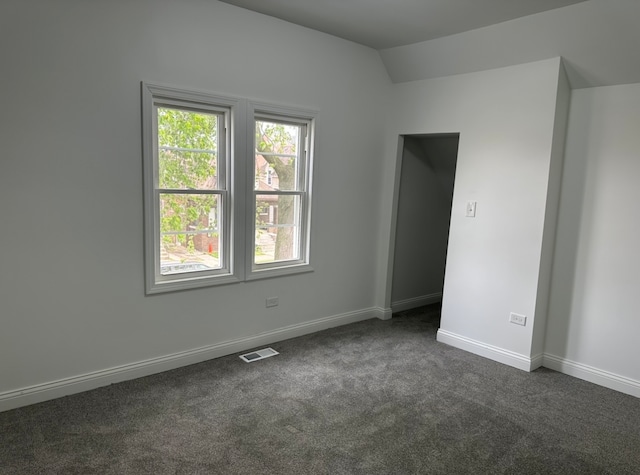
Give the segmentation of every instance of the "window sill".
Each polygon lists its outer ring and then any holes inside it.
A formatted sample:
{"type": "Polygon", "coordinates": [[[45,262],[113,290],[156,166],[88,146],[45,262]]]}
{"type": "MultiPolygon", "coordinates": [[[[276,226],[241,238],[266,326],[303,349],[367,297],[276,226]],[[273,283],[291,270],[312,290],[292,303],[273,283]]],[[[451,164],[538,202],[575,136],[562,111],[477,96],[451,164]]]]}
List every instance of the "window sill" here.
{"type": "Polygon", "coordinates": [[[309,264],[303,263],[305,264],[300,264],[284,265],[280,267],[276,267],[260,269],[253,269],[252,271],[247,273],[245,280],[248,281],[264,279],[277,277],[312,272],[315,270],[309,264]]]}
{"type": "Polygon", "coordinates": [[[232,275],[212,276],[207,276],[187,278],[182,275],[179,279],[173,280],[167,280],[156,282],[147,282],[146,294],[148,295],[179,291],[237,283],[242,282],[238,277],[232,275]]]}

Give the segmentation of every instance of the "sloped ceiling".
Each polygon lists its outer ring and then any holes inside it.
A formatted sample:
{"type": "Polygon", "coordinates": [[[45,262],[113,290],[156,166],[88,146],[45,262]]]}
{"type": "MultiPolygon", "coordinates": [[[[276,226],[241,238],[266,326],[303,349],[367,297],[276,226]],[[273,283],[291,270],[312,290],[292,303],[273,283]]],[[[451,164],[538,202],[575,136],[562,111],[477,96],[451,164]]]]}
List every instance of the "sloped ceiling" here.
{"type": "Polygon", "coordinates": [[[637,25],[640,20],[640,0],[591,0],[582,3],[513,20],[447,37],[380,51],[380,55],[393,82],[404,82],[473,72],[531,62],[561,56],[572,88],[576,89],[588,87],[640,83],[640,29],[637,25]]]}
{"type": "Polygon", "coordinates": [[[380,51],[382,59],[393,82],[402,82],[446,76],[492,69],[562,56],[572,88],[584,88],[588,87],[640,83],[640,0],[590,0],[578,4],[521,18],[443,38],[380,51]]]}
{"type": "Polygon", "coordinates": [[[400,46],[442,37],[581,2],[586,0],[221,0],[221,1],[291,22],[378,49],[400,46]]]}
{"type": "Polygon", "coordinates": [[[392,82],[404,82],[480,71],[562,56],[571,85],[575,88],[640,83],[640,0],[251,0],[221,0],[228,3],[272,16],[366,45],[378,50],[392,82]]]}

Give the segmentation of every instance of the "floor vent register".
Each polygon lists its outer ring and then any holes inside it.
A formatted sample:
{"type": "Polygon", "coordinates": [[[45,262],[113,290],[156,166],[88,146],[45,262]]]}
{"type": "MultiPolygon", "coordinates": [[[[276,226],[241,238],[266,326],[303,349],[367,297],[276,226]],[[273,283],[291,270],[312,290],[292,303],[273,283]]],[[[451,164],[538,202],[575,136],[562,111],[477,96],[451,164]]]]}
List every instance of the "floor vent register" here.
{"type": "Polygon", "coordinates": [[[239,357],[244,361],[248,363],[261,360],[269,357],[274,356],[280,354],[272,348],[266,348],[260,350],[242,355],[239,357]]]}

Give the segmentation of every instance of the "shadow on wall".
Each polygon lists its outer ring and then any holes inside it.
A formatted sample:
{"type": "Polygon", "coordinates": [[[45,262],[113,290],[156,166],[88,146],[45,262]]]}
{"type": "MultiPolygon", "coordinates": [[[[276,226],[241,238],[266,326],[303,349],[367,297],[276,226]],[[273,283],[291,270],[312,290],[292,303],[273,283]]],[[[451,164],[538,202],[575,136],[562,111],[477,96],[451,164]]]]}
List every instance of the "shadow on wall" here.
{"type": "MultiPolygon", "coordinates": [[[[579,302],[575,297],[577,273],[577,267],[581,227],[583,226],[584,213],[585,207],[591,207],[592,203],[585,203],[586,196],[585,191],[588,172],[588,162],[585,158],[588,154],[589,145],[588,141],[582,140],[566,144],[566,149],[572,148],[573,153],[565,155],[564,160],[562,184],[558,216],[558,222],[553,265],[546,340],[545,347],[549,342],[549,334],[553,332],[554,347],[567,347],[571,327],[579,324],[579,322],[571,322],[571,316],[580,314],[582,309],[574,307],[574,301],[579,302]],[[563,344],[558,345],[561,339],[563,344]]],[[[588,117],[592,117],[593,107],[588,105],[588,117]]]]}
{"type": "Polygon", "coordinates": [[[459,134],[405,135],[399,188],[391,299],[392,311],[400,311],[440,301],[442,296],[447,248],[459,137],[459,134]]]}

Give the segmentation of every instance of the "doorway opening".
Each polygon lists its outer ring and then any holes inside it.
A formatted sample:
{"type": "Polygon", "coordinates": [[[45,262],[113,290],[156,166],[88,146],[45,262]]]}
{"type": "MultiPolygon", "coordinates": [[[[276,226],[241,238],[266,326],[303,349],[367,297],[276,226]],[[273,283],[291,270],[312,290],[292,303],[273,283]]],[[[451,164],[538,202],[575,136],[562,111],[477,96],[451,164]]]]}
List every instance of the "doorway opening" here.
{"type": "Polygon", "coordinates": [[[400,312],[427,305],[441,302],[445,276],[446,259],[459,141],[459,133],[443,134],[401,135],[399,165],[396,192],[397,206],[395,210],[395,237],[393,245],[391,296],[390,301],[392,313],[400,312]]]}

